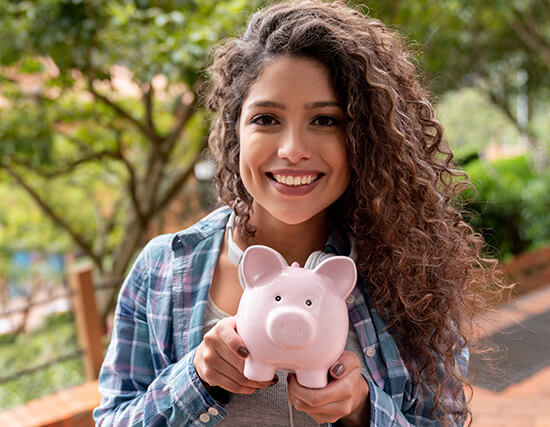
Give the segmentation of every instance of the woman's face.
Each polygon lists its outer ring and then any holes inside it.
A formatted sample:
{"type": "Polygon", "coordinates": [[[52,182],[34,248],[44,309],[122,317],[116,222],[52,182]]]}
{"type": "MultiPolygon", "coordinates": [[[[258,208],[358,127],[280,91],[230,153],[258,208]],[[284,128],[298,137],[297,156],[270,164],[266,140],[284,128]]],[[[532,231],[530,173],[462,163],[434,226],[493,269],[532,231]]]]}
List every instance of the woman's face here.
{"type": "Polygon", "coordinates": [[[343,194],[349,183],[350,176],[348,167],[344,127],[344,112],[330,81],[329,72],[321,62],[309,58],[282,56],[271,61],[250,88],[243,104],[239,124],[240,162],[240,174],[245,187],[252,196],[254,214],[263,209],[277,219],[288,224],[299,224],[324,211],[343,194]]]}

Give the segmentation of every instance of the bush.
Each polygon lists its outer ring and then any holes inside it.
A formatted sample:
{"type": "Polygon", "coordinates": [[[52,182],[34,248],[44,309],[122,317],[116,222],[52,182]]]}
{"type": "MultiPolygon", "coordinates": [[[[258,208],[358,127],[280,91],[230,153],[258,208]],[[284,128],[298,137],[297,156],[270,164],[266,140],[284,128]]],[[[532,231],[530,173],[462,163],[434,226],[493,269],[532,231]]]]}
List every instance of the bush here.
{"type": "Polygon", "coordinates": [[[519,253],[550,243],[550,173],[547,171],[541,174],[537,173],[526,156],[517,157],[504,159],[491,163],[476,159],[467,164],[464,169],[469,174],[471,182],[475,185],[476,193],[469,190],[462,194],[463,200],[472,200],[467,206],[465,218],[473,227],[485,237],[489,247],[499,259],[506,260],[519,253]]]}

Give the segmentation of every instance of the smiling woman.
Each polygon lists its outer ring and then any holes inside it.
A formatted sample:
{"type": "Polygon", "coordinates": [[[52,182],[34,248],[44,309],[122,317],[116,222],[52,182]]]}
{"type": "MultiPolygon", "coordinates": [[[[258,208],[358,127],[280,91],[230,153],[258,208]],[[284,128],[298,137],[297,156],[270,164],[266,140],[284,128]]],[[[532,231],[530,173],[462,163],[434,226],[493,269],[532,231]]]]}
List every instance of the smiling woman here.
{"type": "Polygon", "coordinates": [[[98,425],[230,425],[311,426],[326,422],[340,425],[407,426],[463,425],[470,417],[464,391],[472,320],[485,306],[486,287],[495,284],[494,262],[479,255],[484,242],[465,222],[452,202],[468,182],[464,174],[452,168],[452,155],[442,142],[442,126],[435,120],[427,92],[420,85],[408,51],[393,32],[378,21],[338,2],[307,1],[277,4],[256,13],[242,36],[226,41],[216,48],[207,103],[215,116],[208,144],[216,161],[215,183],[223,206],[187,230],[153,239],[142,252],[120,292],[113,336],[100,376],[101,405],[93,412],[98,425]],[[357,283],[346,300],[350,326],[344,351],[329,370],[327,386],[317,389],[302,387],[292,372],[279,371],[271,381],[252,381],[242,373],[249,351],[236,330],[236,315],[242,293],[238,267],[244,249],[259,244],[274,248],[288,264],[296,262],[312,269],[334,254],[351,257],[358,267],[357,283]]]}
{"type": "Polygon", "coordinates": [[[262,221],[280,221],[282,227],[299,224],[309,230],[308,221],[320,214],[324,216],[325,230],[330,230],[327,208],[343,194],[349,183],[349,171],[344,130],[344,114],[326,68],[322,63],[313,59],[281,56],[268,63],[249,90],[243,104],[239,124],[240,159],[239,170],[242,181],[253,200],[252,210],[253,216],[252,221],[257,228],[264,229],[262,221]]]}

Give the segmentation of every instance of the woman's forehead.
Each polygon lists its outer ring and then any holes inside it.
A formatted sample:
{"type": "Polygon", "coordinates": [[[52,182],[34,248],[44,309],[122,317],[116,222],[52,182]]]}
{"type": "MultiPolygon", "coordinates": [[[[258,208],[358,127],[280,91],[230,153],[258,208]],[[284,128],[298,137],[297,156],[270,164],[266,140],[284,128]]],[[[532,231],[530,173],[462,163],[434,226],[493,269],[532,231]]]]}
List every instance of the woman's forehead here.
{"type": "Polygon", "coordinates": [[[338,100],[338,95],[333,89],[328,68],[321,62],[311,58],[301,57],[281,56],[270,61],[263,69],[256,80],[251,84],[244,102],[246,106],[269,107],[284,109],[287,102],[304,103],[304,108],[309,109],[325,106],[333,106],[340,107],[338,100]]]}

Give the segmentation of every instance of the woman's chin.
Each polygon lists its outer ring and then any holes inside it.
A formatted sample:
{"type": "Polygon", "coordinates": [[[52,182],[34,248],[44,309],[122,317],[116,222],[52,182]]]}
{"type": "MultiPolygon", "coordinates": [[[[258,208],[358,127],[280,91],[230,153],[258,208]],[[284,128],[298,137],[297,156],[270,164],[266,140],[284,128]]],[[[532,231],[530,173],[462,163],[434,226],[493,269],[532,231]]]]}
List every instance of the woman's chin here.
{"type": "Polygon", "coordinates": [[[318,216],[320,212],[306,212],[302,210],[298,212],[295,209],[290,212],[273,212],[272,214],[275,218],[281,222],[290,226],[295,226],[309,222],[318,216]]]}

